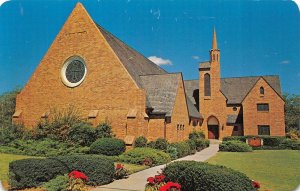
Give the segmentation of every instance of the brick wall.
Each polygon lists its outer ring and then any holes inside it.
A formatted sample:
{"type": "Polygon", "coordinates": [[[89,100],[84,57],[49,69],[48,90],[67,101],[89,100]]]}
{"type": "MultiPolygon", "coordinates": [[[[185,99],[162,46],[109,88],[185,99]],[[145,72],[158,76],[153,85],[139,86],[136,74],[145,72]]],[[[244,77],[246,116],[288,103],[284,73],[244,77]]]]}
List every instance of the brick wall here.
{"type": "Polygon", "coordinates": [[[266,82],[262,77],[249,93],[244,100],[242,104],[243,105],[244,131],[244,135],[258,135],[258,125],[270,125],[270,134],[272,135],[285,136],[284,108],[284,102],[278,95],[266,82]],[[269,103],[269,112],[257,111],[257,103],[269,103]],[[264,87],[264,95],[260,95],[260,87],[264,87]]]}
{"type": "Polygon", "coordinates": [[[126,133],[127,114],[130,109],[135,109],[139,112],[134,125],[130,125],[129,133],[133,133],[148,121],[139,116],[145,109],[145,92],[137,87],[135,83],[95,25],[81,4],[78,4],[64,25],[46,54],[22,91],[17,97],[16,110],[22,110],[22,120],[25,126],[29,128],[33,126],[40,120],[43,113],[54,108],[65,108],[69,105],[73,105],[80,109],[82,116],[86,119],[90,110],[99,110],[99,114],[93,122],[95,124],[99,123],[108,119],[112,124],[114,133],[119,137],[124,137],[126,133]],[[75,88],[69,88],[63,84],[60,75],[61,69],[67,59],[74,55],[78,55],[84,59],[87,67],[87,74],[85,79],[82,84],[75,88]]]}

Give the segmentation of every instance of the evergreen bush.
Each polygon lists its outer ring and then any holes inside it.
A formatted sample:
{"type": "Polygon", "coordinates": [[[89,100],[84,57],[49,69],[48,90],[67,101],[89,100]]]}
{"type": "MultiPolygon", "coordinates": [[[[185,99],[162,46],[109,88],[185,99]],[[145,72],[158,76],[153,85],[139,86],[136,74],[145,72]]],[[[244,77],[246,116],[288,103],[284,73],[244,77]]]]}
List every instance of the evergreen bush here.
{"type": "Polygon", "coordinates": [[[95,154],[101,154],[109,156],[114,156],[122,154],[124,151],[125,153],[126,146],[124,141],[120,139],[112,138],[100,138],[90,145],[90,153],[95,154]]]}
{"type": "Polygon", "coordinates": [[[239,172],[223,166],[212,165],[207,163],[192,161],[178,161],[169,164],[163,169],[163,173],[166,177],[166,181],[178,182],[182,187],[182,191],[214,191],[218,190],[235,191],[253,191],[257,190],[252,186],[252,181],[245,175],[239,172]]]}
{"type": "Polygon", "coordinates": [[[134,142],[134,147],[147,147],[147,142],[148,142],[147,138],[143,137],[145,136],[141,136],[137,138],[136,138],[134,142]]]}
{"type": "Polygon", "coordinates": [[[158,150],[150,148],[135,148],[131,150],[126,152],[119,156],[119,160],[123,162],[135,164],[144,164],[146,163],[150,165],[148,166],[153,166],[167,163],[171,161],[171,156],[166,153],[160,150],[158,150]],[[151,164],[148,163],[148,161],[151,161],[151,164]]]}
{"type": "Polygon", "coordinates": [[[252,147],[251,147],[247,144],[243,142],[239,141],[226,141],[222,142],[219,146],[219,150],[221,151],[234,152],[250,152],[252,151],[252,147]]]}
{"type": "Polygon", "coordinates": [[[189,144],[186,142],[175,142],[177,143],[172,143],[171,146],[176,148],[177,152],[178,152],[177,157],[180,158],[188,155],[192,152],[191,151],[189,144]]]}

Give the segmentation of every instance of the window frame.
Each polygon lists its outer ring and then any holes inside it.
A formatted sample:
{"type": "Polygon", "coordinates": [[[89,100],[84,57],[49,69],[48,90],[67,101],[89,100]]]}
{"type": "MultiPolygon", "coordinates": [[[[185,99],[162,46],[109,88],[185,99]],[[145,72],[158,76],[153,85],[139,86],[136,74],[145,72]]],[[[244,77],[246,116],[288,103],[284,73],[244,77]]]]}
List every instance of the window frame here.
{"type": "Polygon", "coordinates": [[[270,107],[269,103],[257,103],[257,111],[260,112],[269,112],[270,111],[270,107]]]}
{"type": "Polygon", "coordinates": [[[270,125],[259,125],[257,126],[258,130],[258,135],[270,135],[270,128],[271,130],[270,125]],[[263,129],[261,128],[267,128],[267,134],[265,134],[266,130],[266,129],[261,130],[263,129]]]}
{"type": "Polygon", "coordinates": [[[211,96],[211,78],[209,73],[205,73],[204,76],[204,96],[211,96]]]}

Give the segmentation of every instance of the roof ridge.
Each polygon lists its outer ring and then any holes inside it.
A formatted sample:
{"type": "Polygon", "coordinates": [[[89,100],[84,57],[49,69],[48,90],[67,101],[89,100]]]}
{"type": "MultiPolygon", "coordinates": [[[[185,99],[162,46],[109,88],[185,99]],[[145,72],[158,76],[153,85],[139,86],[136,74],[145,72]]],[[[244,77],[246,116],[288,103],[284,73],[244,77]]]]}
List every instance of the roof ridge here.
{"type": "Polygon", "coordinates": [[[231,77],[224,77],[220,79],[222,79],[237,78],[248,78],[263,77],[279,77],[279,75],[259,75],[257,76],[245,76],[231,77]]]}
{"type": "Polygon", "coordinates": [[[148,76],[161,75],[169,75],[178,74],[182,74],[182,72],[172,72],[172,73],[158,74],[149,74],[143,75],[139,75],[140,77],[144,76],[148,76]]]}

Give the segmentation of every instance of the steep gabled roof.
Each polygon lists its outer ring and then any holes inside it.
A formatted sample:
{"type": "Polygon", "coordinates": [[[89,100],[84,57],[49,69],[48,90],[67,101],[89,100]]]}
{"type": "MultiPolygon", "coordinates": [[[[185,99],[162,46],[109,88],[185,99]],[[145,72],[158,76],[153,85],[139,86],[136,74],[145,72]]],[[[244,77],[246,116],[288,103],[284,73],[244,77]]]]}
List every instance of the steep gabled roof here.
{"type": "Polygon", "coordinates": [[[158,66],[138,52],[132,48],[127,45],[116,37],[103,28],[99,25],[95,23],[97,26],[99,30],[105,38],[120,60],[123,65],[139,87],[141,88],[143,87],[140,76],[141,75],[166,74],[167,72],[158,66]]]}
{"type": "Polygon", "coordinates": [[[141,79],[146,92],[148,103],[148,107],[154,108],[153,109],[152,113],[165,113],[169,118],[172,114],[173,107],[175,103],[175,100],[179,84],[179,80],[180,74],[178,73],[169,73],[171,74],[151,75],[140,76],[141,79]]]}
{"type": "Polygon", "coordinates": [[[195,106],[196,104],[196,100],[199,100],[199,94],[200,93],[196,94],[196,91],[199,91],[199,80],[186,80],[184,81],[186,94],[187,96],[195,106]]]}
{"type": "Polygon", "coordinates": [[[223,78],[221,80],[221,90],[222,92],[226,97],[228,99],[227,104],[241,104],[242,102],[249,92],[260,78],[263,78],[274,90],[278,95],[282,97],[280,85],[280,81],[278,76],[254,76],[250,77],[243,77],[223,78]]]}
{"type": "MultiPolygon", "coordinates": [[[[263,78],[274,90],[278,95],[282,97],[281,88],[280,83],[279,76],[274,75],[272,76],[262,76],[242,77],[222,78],[221,81],[221,91],[225,96],[227,99],[227,104],[241,104],[242,102],[249,92],[257,82],[260,78],[263,78]]],[[[200,98],[196,97],[194,92],[198,90],[199,92],[199,80],[186,80],[184,81],[185,85],[185,88],[187,96],[192,100],[193,104],[197,104],[196,103],[195,99],[199,99],[200,98]]]]}

